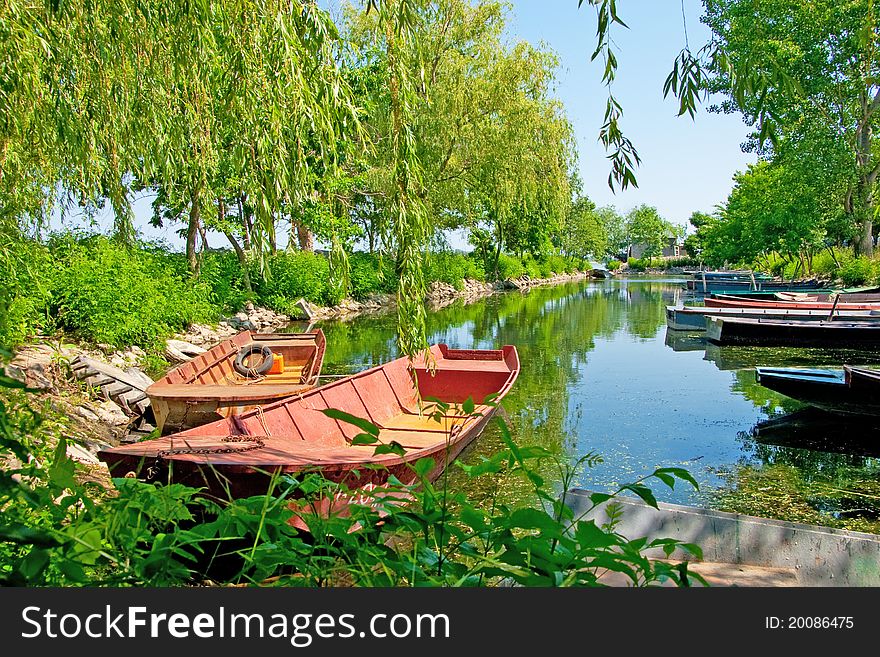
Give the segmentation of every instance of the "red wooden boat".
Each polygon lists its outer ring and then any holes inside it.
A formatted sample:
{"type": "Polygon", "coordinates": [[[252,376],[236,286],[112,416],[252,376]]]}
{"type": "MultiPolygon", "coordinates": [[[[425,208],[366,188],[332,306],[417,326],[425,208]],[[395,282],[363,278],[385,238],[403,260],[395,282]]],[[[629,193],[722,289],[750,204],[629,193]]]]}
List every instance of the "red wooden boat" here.
{"type": "Polygon", "coordinates": [[[98,455],[116,476],[135,476],[148,480],[177,482],[207,489],[208,494],[224,499],[264,494],[272,474],[320,471],[327,479],[345,484],[352,491],[368,491],[383,484],[392,474],[406,485],[418,481],[410,465],[427,456],[436,462],[428,478],[433,480],[479,435],[518,376],[520,367],[516,348],[508,345],[499,350],[453,350],[442,344],[431,347],[429,363],[421,357],[412,364],[404,357],[301,394],[234,416],[165,437],[99,451],[98,455]],[[374,454],[377,445],[352,444],[353,438],[364,431],[349,422],[333,419],[321,412],[333,408],[367,420],[380,428],[379,443],[397,442],[406,454],[374,454]],[[475,412],[468,416],[454,406],[439,422],[432,418],[432,399],[459,406],[470,398],[476,403],[475,412]],[[430,363],[436,368],[433,375],[427,370],[430,363]]]}
{"type": "Polygon", "coordinates": [[[172,370],[147,388],[157,425],[162,434],[201,425],[243,412],[310,389],[318,385],[325,349],[325,338],[321,329],[307,333],[259,333],[244,331],[172,370]],[[251,362],[257,352],[265,353],[269,362],[265,372],[252,368],[251,362]]]}
{"type": "Polygon", "coordinates": [[[790,301],[735,297],[733,296],[719,295],[715,297],[706,297],[705,302],[706,307],[725,308],[756,308],[829,310],[829,312],[834,308],[841,310],[880,310],[880,302],[863,302],[859,303],[840,301],[836,305],[832,302],[812,301],[790,301]]]}

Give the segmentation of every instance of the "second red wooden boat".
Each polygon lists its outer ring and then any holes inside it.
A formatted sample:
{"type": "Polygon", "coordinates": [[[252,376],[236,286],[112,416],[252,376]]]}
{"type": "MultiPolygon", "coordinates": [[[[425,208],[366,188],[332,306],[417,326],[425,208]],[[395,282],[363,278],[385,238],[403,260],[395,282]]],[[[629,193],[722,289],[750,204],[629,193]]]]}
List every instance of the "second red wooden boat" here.
{"type": "Polygon", "coordinates": [[[314,388],[318,383],[325,350],[325,338],[323,332],[319,329],[308,333],[260,333],[244,331],[218,344],[206,352],[175,368],[147,388],[157,425],[163,434],[205,424],[232,415],[314,388]],[[273,368],[264,373],[248,370],[251,354],[262,350],[271,354],[273,368]]]}
{"type": "Polygon", "coordinates": [[[165,437],[103,450],[97,456],[107,463],[113,476],[132,476],[155,481],[172,481],[206,489],[209,494],[222,499],[265,494],[271,475],[316,471],[354,491],[369,491],[393,475],[406,485],[418,481],[410,465],[427,456],[435,461],[427,479],[433,480],[479,435],[518,376],[520,367],[516,348],[508,345],[499,350],[453,350],[442,344],[431,348],[428,362],[422,357],[412,364],[404,357],[301,394],[234,416],[165,437]],[[364,431],[353,424],[324,415],[325,409],[337,409],[366,420],[379,427],[378,443],[398,443],[406,453],[375,455],[376,445],[353,444],[353,439],[364,431]],[[431,399],[458,406],[470,399],[477,404],[470,415],[454,405],[438,422],[431,416],[436,407],[431,399]]]}

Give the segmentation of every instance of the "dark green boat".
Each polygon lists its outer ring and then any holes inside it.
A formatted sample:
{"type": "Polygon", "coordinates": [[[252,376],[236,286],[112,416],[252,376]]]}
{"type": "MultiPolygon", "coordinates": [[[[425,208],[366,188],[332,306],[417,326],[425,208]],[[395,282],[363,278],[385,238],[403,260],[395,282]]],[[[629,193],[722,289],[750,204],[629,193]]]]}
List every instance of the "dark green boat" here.
{"type": "Polygon", "coordinates": [[[759,384],[782,394],[815,407],[834,413],[851,415],[880,416],[880,371],[858,367],[844,366],[842,370],[779,368],[756,368],[756,379],[759,384]]]}

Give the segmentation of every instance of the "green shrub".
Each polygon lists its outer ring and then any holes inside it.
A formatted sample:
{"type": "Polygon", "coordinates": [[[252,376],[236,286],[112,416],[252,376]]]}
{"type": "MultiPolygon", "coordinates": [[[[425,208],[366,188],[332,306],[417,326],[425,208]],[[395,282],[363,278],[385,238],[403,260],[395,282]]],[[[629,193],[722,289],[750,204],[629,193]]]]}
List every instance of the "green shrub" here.
{"type": "Polygon", "coordinates": [[[606,266],[609,271],[614,271],[619,270],[623,263],[619,260],[613,259],[607,262],[606,266]]]}
{"type": "Polygon", "coordinates": [[[647,259],[636,259],[630,258],[627,263],[630,270],[637,272],[644,272],[648,267],[649,263],[647,259]]]}
{"type": "Polygon", "coordinates": [[[509,279],[517,279],[523,276],[526,272],[522,262],[519,258],[502,253],[499,257],[498,264],[498,279],[503,281],[509,279]]]}
{"type": "Polygon", "coordinates": [[[689,256],[682,256],[665,259],[663,266],[667,268],[678,267],[696,267],[700,265],[700,261],[696,258],[689,256]]]}
{"type": "Polygon", "coordinates": [[[260,303],[282,313],[290,313],[295,302],[302,298],[319,305],[332,305],[333,301],[329,287],[329,263],[327,257],[309,252],[298,251],[294,252],[280,252],[267,258],[265,277],[261,277],[255,264],[251,276],[260,303]]]}
{"type": "Polygon", "coordinates": [[[839,271],[839,275],[845,286],[854,286],[861,285],[873,282],[877,278],[878,272],[877,263],[872,259],[862,256],[851,260],[842,265],[839,271]]]}
{"type": "Polygon", "coordinates": [[[554,274],[559,275],[569,273],[575,268],[572,260],[557,254],[551,254],[546,259],[547,277],[554,274]]]}
{"type": "Polygon", "coordinates": [[[425,262],[425,281],[429,284],[436,281],[442,282],[453,286],[459,290],[463,288],[463,281],[472,269],[469,264],[470,260],[465,254],[443,251],[427,254],[425,262]]]}
{"type": "Polygon", "coordinates": [[[464,272],[464,278],[473,280],[484,281],[486,278],[486,274],[482,260],[474,253],[468,254],[465,259],[464,272]]]}
{"type": "Polygon", "coordinates": [[[545,265],[530,255],[528,255],[521,259],[525,274],[528,275],[530,279],[536,279],[545,278],[547,270],[545,265]]]}
{"type": "Polygon", "coordinates": [[[188,327],[191,323],[216,320],[220,314],[210,300],[210,289],[203,281],[191,279],[186,273],[182,256],[137,246],[127,247],[100,236],[78,238],[68,235],[52,240],[50,247],[54,262],[50,311],[58,326],[89,341],[117,346],[138,345],[147,348],[156,347],[162,339],[188,327]]]}
{"type": "Polygon", "coordinates": [[[26,337],[38,331],[47,324],[47,304],[51,293],[50,279],[53,268],[50,254],[45,247],[31,240],[25,240],[14,227],[9,227],[8,231],[0,230],[0,346],[12,347],[24,341],[26,337]]]}
{"type": "Polygon", "coordinates": [[[838,277],[838,268],[843,266],[848,262],[853,259],[852,251],[848,249],[834,248],[834,258],[828,250],[824,250],[814,255],[812,262],[812,271],[815,275],[825,277],[838,277]]]}
{"type": "Polygon", "coordinates": [[[374,254],[356,252],[349,255],[350,285],[350,294],[354,299],[361,300],[374,293],[392,293],[396,291],[397,283],[393,259],[387,256],[381,257],[374,254]]]}
{"type": "Polygon", "coordinates": [[[253,300],[254,295],[247,293],[245,289],[241,265],[235,253],[230,250],[219,250],[206,253],[200,272],[200,279],[211,289],[211,300],[226,313],[234,313],[239,311],[247,301],[253,300]]]}

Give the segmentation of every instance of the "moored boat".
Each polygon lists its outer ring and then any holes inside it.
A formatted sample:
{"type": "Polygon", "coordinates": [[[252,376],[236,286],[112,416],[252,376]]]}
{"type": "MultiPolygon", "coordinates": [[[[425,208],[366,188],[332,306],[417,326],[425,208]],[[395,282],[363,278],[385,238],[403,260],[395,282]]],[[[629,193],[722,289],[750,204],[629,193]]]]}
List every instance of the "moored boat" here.
{"type": "Polygon", "coordinates": [[[880,302],[852,302],[844,300],[832,301],[787,301],[775,299],[744,298],[728,295],[715,295],[706,298],[704,302],[707,307],[722,308],[743,308],[748,307],[786,309],[804,309],[827,310],[835,309],[843,311],[848,310],[880,310],[880,302]]]}
{"type": "Polygon", "coordinates": [[[788,346],[823,346],[880,345],[880,323],[873,321],[844,321],[840,320],[806,321],[781,319],[731,318],[707,316],[706,339],[717,344],[742,344],[788,346]]]}
{"type": "Polygon", "coordinates": [[[319,329],[308,333],[260,333],[244,331],[220,343],[206,352],[175,368],[146,389],[158,426],[162,434],[202,425],[316,387],[320,375],[325,349],[324,333],[319,329]],[[260,363],[255,362],[259,353],[260,363]]]}
{"type": "Polygon", "coordinates": [[[686,284],[688,289],[700,294],[717,294],[734,293],[740,291],[775,292],[827,291],[820,282],[815,280],[799,282],[765,281],[764,280],[750,281],[719,279],[712,280],[688,280],[686,284]]]}
{"type": "Polygon", "coordinates": [[[860,367],[844,366],[843,369],[832,370],[787,368],[756,368],[756,380],[761,385],[787,396],[820,409],[834,413],[851,415],[880,416],[880,371],[860,367]]]}
{"type": "Polygon", "coordinates": [[[666,306],[667,325],[670,329],[685,331],[705,331],[707,323],[707,317],[714,316],[718,317],[733,318],[789,319],[803,321],[821,321],[825,320],[840,321],[880,321],[880,310],[842,311],[835,309],[834,314],[826,310],[804,309],[786,309],[751,307],[737,308],[719,308],[695,306],[688,306],[682,307],[666,306]]]}
{"type": "Polygon", "coordinates": [[[165,437],[103,450],[98,455],[116,476],[135,476],[151,481],[172,481],[205,488],[208,494],[222,498],[265,494],[272,475],[317,472],[353,491],[368,491],[386,482],[391,474],[406,485],[418,481],[411,464],[426,457],[435,461],[426,478],[435,479],[481,432],[516,379],[520,368],[516,348],[508,345],[498,350],[453,350],[442,344],[431,347],[429,359],[417,358],[411,366],[407,358],[400,358],[315,389],[256,409],[165,437]],[[329,417],[323,411],[332,408],[368,421],[379,428],[376,444],[362,444],[354,438],[364,430],[346,421],[329,417]],[[404,453],[375,454],[377,444],[402,446],[404,453]],[[435,419],[439,407],[430,399],[454,406],[435,419]],[[468,399],[476,403],[473,413],[464,413],[468,399]]]}

